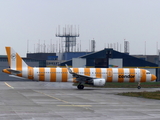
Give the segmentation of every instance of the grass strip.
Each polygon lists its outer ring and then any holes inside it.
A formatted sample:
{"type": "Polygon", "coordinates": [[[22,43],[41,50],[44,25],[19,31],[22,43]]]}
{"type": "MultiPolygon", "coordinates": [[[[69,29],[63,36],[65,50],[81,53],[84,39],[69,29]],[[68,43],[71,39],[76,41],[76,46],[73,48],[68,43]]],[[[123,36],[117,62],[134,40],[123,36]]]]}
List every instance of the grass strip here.
{"type": "MultiPolygon", "coordinates": [[[[99,88],[137,88],[138,84],[139,83],[129,83],[125,82],[127,83],[106,83],[105,86],[99,88]]],[[[144,88],[160,88],[160,82],[144,82],[146,83],[141,83],[141,87],[144,88]]],[[[95,87],[93,86],[89,86],[91,85],[84,84],[85,87],[95,87]]],[[[77,83],[72,84],[75,86],[76,86],[79,84],[77,83]]]]}
{"type": "Polygon", "coordinates": [[[145,98],[154,99],[160,100],[160,91],[151,92],[147,92],[146,91],[142,92],[132,92],[120,93],[116,94],[119,95],[128,96],[135,97],[141,97],[145,98]]]}

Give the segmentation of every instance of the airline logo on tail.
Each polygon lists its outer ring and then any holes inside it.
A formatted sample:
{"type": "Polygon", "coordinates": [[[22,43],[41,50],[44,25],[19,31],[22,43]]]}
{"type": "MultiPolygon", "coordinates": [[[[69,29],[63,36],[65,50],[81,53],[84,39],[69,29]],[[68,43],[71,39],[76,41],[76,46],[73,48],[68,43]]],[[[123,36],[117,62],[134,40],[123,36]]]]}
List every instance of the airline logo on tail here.
{"type": "Polygon", "coordinates": [[[6,73],[15,75],[20,77],[24,77],[29,79],[32,79],[32,77],[30,78],[28,75],[29,71],[26,71],[33,68],[29,66],[22,60],[22,58],[13,50],[14,49],[10,47],[6,47],[6,52],[8,57],[8,61],[10,68],[4,69],[3,72],[7,72],[6,73]]]}
{"type": "Polygon", "coordinates": [[[149,71],[142,69],[135,68],[137,69],[131,68],[133,69],[125,68],[69,68],[66,64],[66,68],[52,68],[46,67],[42,68],[38,67],[32,67],[28,66],[18,54],[10,47],[6,47],[7,57],[8,55],[8,61],[10,68],[3,69],[3,72],[9,74],[15,75],[16,76],[34,80],[38,81],[57,82],[75,82],[79,83],[78,88],[79,89],[83,89],[84,87],[83,83],[84,84],[87,84],[95,86],[104,86],[106,82],[147,82],[156,80],[156,76],[152,74],[149,71]]]}

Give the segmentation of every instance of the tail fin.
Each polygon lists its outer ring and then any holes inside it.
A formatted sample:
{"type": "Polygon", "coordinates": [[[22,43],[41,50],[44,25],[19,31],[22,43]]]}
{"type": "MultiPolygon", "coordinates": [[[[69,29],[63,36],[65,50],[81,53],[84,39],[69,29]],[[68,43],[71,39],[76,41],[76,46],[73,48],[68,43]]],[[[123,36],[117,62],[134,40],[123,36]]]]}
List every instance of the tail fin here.
{"type": "Polygon", "coordinates": [[[6,47],[7,57],[8,55],[8,61],[10,68],[16,70],[20,70],[21,72],[22,68],[23,67],[27,67],[28,66],[22,59],[18,54],[19,53],[17,53],[13,50],[14,49],[10,47],[6,47]]]}

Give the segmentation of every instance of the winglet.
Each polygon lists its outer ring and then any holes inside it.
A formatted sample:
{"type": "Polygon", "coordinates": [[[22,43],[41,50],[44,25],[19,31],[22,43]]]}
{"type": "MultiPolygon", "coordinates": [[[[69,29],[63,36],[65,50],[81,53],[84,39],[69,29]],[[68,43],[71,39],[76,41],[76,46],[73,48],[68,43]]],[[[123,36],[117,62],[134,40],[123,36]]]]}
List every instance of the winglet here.
{"type": "Polygon", "coordinates": [[[71,75],[73,73],[71,69],[69,68],[67,64],[65,64],[67,69],[68,69],[68,71],[71,75]]]}

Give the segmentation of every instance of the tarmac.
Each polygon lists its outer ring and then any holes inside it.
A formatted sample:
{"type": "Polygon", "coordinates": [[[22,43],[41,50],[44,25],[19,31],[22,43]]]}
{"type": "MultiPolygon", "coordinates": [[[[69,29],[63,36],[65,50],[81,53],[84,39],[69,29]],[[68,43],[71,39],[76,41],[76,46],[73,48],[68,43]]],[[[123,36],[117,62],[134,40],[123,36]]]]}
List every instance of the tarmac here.
{"type": "Polygon", "coordinates": [[[139,90],[136,88],[99,88],[87,87],[82,90],[78,90],[76,86],[72,86],[72,83],[62,83],[40,82],[29,82],[24,81],[20,82],[7,81],[5,82],[0,82],[0,120],[160,120],[160,100],[156,100],[137,97],[133,97],[123,96],[117,95],[117,93],[127,92],[150,91],[155,91],[160,90],[159,88],[142,88],[139,90]]]}

